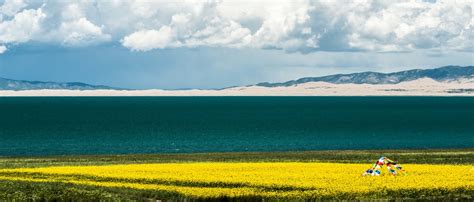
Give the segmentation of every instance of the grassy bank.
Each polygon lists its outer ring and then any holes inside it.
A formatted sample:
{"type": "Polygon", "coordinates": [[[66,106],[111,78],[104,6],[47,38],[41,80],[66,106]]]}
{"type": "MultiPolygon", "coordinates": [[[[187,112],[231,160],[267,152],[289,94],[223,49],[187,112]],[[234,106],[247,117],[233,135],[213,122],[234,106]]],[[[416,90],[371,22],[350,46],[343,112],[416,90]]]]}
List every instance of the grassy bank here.
{"type": "Polygon", "coordinates": [[[217,153],[198,153],[176,154],[142,154],[120,155],[87,155],[65,156],[33,157],[0,157],[0,168],[36,167],[70,165],[99,165],[122,164],[149,163],[191,162],[319,162],[342,163],[372,163],[382,155],[386,156],[404,163],[425,164],[474,164],[474,148],[469,149],[419,150],[356,150],[334,151],[310,151],[288,152],[239,152],[217,153]]]}
{"type": "Polygon", "coordinates": [[[165,199],[182,200],[186,199],[215,200],[229,199],[252,200],[285,198],[290,199],[398,199],[402,198],[423,199],[462,199],[471,200],[474,193],[473,181],[474,149],[461,149],[457,150],[395,150],[373,151],[331,151],[220,153],[177,154],[129,155],[26,157],[0,157],[0,199],[45,200],[132,200],[165,199]],[[382,154],[405,165],[409,175],[396,177],[388,176],[363,178],[359,175],[382,154]]]}

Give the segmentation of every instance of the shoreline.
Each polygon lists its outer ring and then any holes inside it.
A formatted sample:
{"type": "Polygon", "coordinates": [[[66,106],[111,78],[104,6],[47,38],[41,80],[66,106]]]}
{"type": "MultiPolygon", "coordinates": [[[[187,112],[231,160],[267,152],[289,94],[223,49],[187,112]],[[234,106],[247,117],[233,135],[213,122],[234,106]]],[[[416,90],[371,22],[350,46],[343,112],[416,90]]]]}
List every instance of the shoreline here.
{"type": "Polygon", "coordinates": [[[219,155],[230,154],[270,154],[301,153],[330,153],[334,152],[339,153],[358,153],[379,152],[402,153],[412,152],[419,153],[426,152],[433,153],[456,152],[464,153],[465,152],[474,152],[474,147],[466,147],[464,148],[417,148],[395,149],[335,149],[313,150],[290,150],[286,151],[282,150],[272,151],[227,151],[205,152],[174,152],[152,153],[129,153],[115,154],[111,153],[97,154],[69,154],[35,155],[0,155],[0,159],[15,158],[59,158],[82,157],[107,157],[130,156],[172,156],[201,155],[211,155],[215,154],[219,155]]]}
{"type": "Polygon", "coordinates": [[[461,82],[440,82],[426,78],[394,84],[335,84],[324,82],[310,82],[291,86],[277,87],[247,86],[233,87],[221,89],[216,89],[204,90],[200,89],[182,90],[165,90],[159,89],[137,90],[63,90],[56,89],[44,90],[21,90],[17,91],[11,90],[0,90],[0,97],[25,97],[48,96],[474,96],[474,81],[470,80],[461,82]]]}
{"type": "Polygon", "coordinates": [[[344,163],[372,163],[382,155],[391,157],[405,163],[434,164],[465,164],[474,165],[474,148],[455,148],[451,149],[402,149],[396,150],[392,149],[388,150],[336,150],[304,151],[286,151],[264,152],[219,152],[197,153],[172,153],[150,154],[115,154],[93,155],[67,155],[45,156],[0,156],[0,168],[15,167],[33,167],[63,165],[95,165],[128,164],[157,163],[196,162],[321,162],[344,163]]]}
{"type": "Polygon", "coordinates": [[[88,92],[76,94],[49,94],[39,95],[33,94],[35,95],[16,94],[6,93],[0,92],[0,98],[6,98],[10,97],[15,98],[15,97],[19,98],[36,97],[474,97],[474,93],[464,94],[411,94],[407,95],[403,94],[395,95],[392,94],[388,95],[329,95],[271,95],[162,95],[160,94],[156,95],[152,94],[142,95],[127,94],[109,95],[103,95],[89,94],[88,92]]]}

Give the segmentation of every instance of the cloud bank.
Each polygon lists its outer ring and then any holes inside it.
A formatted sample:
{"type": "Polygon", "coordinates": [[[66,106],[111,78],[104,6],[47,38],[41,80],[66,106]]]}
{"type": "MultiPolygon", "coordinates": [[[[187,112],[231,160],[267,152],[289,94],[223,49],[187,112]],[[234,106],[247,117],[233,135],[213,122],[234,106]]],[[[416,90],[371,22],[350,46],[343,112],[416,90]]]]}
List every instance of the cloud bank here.
{"type": "Polygon", "coordinates": [[[118,43],[133,51],[147,51],[158,49],[185,47],[215,47],[238,48],[279,49],[289,52],[340,51],[355,51],[388,52],[423,50],[444,51],[474,51],[474,26],[473,13],[474,3],[468,0],[408,1],[390,1],[368,0],[340,1],[320,0],[316,1],[298,0],[289,1],[283,0],[263,0],[257,1],[245,0],[191,1],[159,1],[135,0],[85,1],[71,2],[67,1],[5,0],[0,7],[0,54],[18,44],[31,42],[50,43],[70,47],[95,45],[105,43],[118,43]]]}

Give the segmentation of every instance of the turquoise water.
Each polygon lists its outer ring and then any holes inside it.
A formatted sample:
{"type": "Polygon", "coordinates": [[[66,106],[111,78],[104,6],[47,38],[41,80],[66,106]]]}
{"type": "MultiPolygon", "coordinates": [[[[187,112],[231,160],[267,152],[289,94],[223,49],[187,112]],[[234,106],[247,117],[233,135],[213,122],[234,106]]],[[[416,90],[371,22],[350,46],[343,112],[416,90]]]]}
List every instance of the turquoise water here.
{"type": "Polygon", "coordinates": [[[0,156],[37,155],[93,154],[154,153],[173,152],[261,151],[314,150],[341,149],[393,149],[416,148],[474,148],[474,98],[466,97],[43,97],[7,98],[0,98],[0,156]]]}

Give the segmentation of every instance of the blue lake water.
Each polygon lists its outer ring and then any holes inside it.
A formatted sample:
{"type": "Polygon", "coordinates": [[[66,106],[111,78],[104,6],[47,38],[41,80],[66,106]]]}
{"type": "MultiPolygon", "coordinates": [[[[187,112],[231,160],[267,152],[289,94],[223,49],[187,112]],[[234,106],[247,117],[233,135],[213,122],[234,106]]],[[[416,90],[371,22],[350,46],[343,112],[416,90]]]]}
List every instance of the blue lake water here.
{"type": "Polygon", "coordinates": [[[0,156],[91,154],[119,154],[142,153],[250,151],[276,151],[360,149],[450,148],[474,148],[474,98],[470,97],[10,97],[2,97],[0,101],[0,156]]]}

